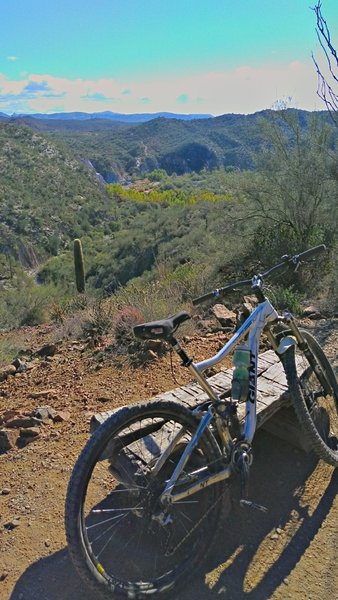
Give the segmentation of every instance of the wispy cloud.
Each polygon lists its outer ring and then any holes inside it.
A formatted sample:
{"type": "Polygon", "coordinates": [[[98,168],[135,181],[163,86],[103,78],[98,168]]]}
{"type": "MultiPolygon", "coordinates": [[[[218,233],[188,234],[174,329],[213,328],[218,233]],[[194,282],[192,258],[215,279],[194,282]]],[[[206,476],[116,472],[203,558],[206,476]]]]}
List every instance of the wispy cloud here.
{"type": "Polygon", "coordinates": [[[100,92],[97,92],[93,93],[88,93],[80,98],[88,102],[92,102],[92,101],[96,102],[105,103],[114,102],[114,98],[112,97],[108,97],[104,94],[100,92]]]}
{"type": "Polygon", "coordinates": [[[7,60],[9,61],[13,61],[13,62],[18,60],[18,57],[13,55],[9,55],[11,56],[7,56],[7,60]]]}
{"type": "Polygon", "coordinates": [[[4,112],[54,112],[82,110],[88,112],[101,111],[103,102],[106,109],[110,108],[116,112],[130,113],[137,112],[145,105],[151,106],[151,111],[178,111],[184,105],[185,112],[207,112],[217,115],[231,112],[246,113],[269,108],[279,99],[291,96],[294,106],[311,110],[322,107],[316,95],[316,76],[312,65],[295,61],[284,65],[255,68],[244,65],[232,70],[204,72],[187,77],[168,77],[162,80],[151,78],[141,81],[120,81],[112,79],[100,79],[94,80],[57,78],[49,75],[32,74],[20,80],[11,80],[0,74],[0,110],[4,112]]]}

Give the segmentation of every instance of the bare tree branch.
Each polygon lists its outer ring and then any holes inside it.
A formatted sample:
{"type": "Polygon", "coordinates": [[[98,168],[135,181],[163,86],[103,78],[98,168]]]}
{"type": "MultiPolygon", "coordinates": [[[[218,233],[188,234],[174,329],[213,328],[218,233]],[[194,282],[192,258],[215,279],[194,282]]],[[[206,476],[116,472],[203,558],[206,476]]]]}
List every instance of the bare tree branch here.
{"type": "MultiPolygon", "coordinates": [[[[321,0],[319,0],[313,9],[316,15],[316,21],[317,25],[316,30],[317,36],[325,57],[330,76],[334,82],[338,84],[338,54],[331,40],[330,32],[327,23],[322,14],[321,9],[321,0]]],[[[323,73],[321,68],[313,53],[312,57],[316,70],[318,79],[317,94],[324,102],[336,126],[338,126],[338,96],[323,73]]]]}

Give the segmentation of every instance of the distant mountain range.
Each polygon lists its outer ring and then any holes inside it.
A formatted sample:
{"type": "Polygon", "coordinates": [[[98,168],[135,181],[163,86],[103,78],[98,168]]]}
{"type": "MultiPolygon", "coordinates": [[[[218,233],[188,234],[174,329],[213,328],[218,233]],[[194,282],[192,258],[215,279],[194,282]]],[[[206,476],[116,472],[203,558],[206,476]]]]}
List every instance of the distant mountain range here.
{"type": "Polygon", "coordinates": [[[46,114],[42,113],[26,114],[18,114],[14,113],[10,115],[4,113],[0,113],[0,119],[23,118],[30,118],[46,120],[81,120],[102,119],[130,123],[140,123],[149,121],[161,117],[169,119],[175,119],[187,121],[198,119],[206,119],[213,118],[213,115],[209,114],[179,114],[167,112],[131,114],[122,114],[109,111],[102,112],[94,113],[78,112],[60,113],[46,114]]]}

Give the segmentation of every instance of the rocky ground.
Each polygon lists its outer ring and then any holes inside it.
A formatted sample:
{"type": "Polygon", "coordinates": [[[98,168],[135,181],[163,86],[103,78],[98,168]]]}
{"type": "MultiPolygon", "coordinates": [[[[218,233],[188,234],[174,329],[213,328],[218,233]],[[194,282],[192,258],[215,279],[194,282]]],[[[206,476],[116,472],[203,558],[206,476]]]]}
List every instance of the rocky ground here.
{"type": "MultiPolygon", "coordinates": [[[[10,433],[0,438],[0,596],[4,600],[97,600],[84,586],[70,564],[66,550],[63,517],[66,487],[74,463],[88,436],[89,421],[93,413],[148,398],[160,392],[176,387],[168,354],[143,368],[134,369],[122,360],[118,365],[105,350],[107,340],[94,351],[82,342],[70,341],[55,345],[55,330],[49,325],[19,331],[20,345],[27,350],[10,374],[0,384],[0,427],[10,433]]],[[[255,459],[252,476],[251,494],[254,499],[270,508],[267,514],[235,508],[228,522],[224,523],[204,569],[176,600],[215,600],[220,597],[227,600],[302,599],[323,600],[338,598],[338,551],[337,546],[338,528],[337,471],[290,445],[264,432],[258,432],[255,441],[255,459]]],[[[337,368],[337,320],[307,320],[304,324],[317,335],[337,368]]],[[[191,336],[186,347],[197,360],[219,348],[224,334],[215,333],[201,338],[191,336]]],[[[174,372],[180,385],[188,380],[180,368],[174,358],[174,372]]],[[[6,334],[0,334],[0,343],[6,339],[6,334]]]]}

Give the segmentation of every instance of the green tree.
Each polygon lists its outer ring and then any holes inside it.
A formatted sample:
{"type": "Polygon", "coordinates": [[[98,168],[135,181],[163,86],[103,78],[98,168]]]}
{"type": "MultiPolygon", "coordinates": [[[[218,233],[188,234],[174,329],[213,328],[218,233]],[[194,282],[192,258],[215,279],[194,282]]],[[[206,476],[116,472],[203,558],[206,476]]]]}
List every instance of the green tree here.
{"type": "Polygon", "coordinates": [[[334,234],[337,222],[337,197],[336,158],[333,140],[333,129],[314,115],[309,115],[307,124],[301,123],[297,111],[283,109],[272,113],[268,119],[262,120],[261,125],[265,143],[257,161],[258,172],[252,175],[250,184],[246,186],[246,192],[253,201],[254,209],[251,216],[261,218],[265,237],[272,237],[281,251],[288,251],[290,245],[297,251],[323,241],[329,241],[334,234]]]}

